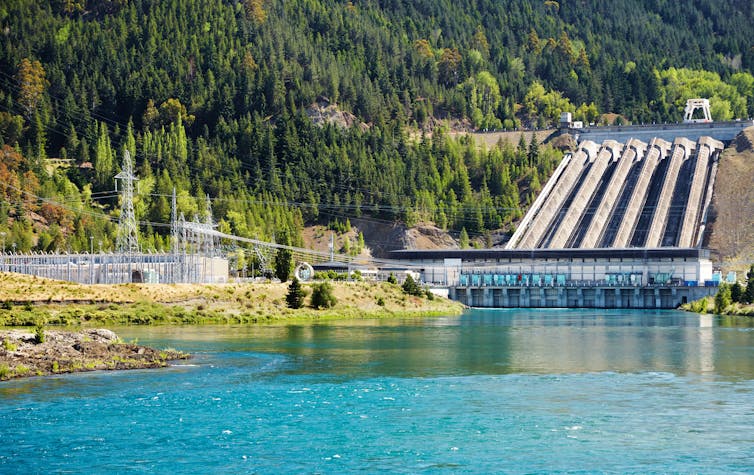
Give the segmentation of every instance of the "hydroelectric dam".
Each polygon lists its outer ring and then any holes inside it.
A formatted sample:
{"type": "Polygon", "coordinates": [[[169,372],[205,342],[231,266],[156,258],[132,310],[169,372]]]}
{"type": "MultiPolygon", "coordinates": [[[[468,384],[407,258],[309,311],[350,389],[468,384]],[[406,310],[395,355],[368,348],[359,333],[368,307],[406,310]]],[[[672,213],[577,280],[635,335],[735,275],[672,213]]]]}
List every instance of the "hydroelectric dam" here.
{"type": "Polygon", "coordinates": [[[579,141],[576,150],[566,155],[543,188],[505,247],[479,250],[406,250],[393,252],[390,256],[420,266],[422,280],[432,286],[447,288],[450,297],[472,307],[503,307],[642,308],[656,309],[669,308],[715,293],[724,276],[714,270],[709,251],[703,247],[708,214],[721,154],[725,147],[744,128],[754,125],[751,120],[733,122],[613,127],[567,130],[579,141]]]}

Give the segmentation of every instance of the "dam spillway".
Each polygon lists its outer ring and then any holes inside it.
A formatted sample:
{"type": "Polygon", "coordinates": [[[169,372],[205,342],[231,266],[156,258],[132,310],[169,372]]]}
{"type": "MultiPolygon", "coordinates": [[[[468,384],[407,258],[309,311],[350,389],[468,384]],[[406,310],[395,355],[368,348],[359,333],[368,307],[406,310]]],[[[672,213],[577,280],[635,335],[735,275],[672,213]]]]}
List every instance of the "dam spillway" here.
{"type": "Polygon", "coordinates": [[[581,142],[577,150],[563,161],[507,245],[508,249],[618,248],[634,247],[649,248],[671,247],[686,248],[697,247],[702,238],[703,220],[723,143],[706,135],[695,141],[682,137],[675,138],[672,143],[656,137],[648,143],[633,138],[622,144],[609,138],[600,144],[587,140],[581,142]]]}
{"type": "Polygon", "coordinates": [[[482,249],[405,250],[392,252],[390,256],[420,271],[420,281],[433,287],[446,290],[448,296],[472,307],[672,308],[684,303],[715,295],[723,273],[714,269],[710,251],[702,247],[714,182],[724,144],[743,123],[708,125],[689,124],[672,130],[629,127],[626,132],[643,132],[636,136],[608,136],[598,142],[596,129],[583,134],[575,151],[566,154],[542,189],[505,247],[482,249]],[[670,135],[676,132],[697,132],[710,131],[709,135],[670,135]]]}

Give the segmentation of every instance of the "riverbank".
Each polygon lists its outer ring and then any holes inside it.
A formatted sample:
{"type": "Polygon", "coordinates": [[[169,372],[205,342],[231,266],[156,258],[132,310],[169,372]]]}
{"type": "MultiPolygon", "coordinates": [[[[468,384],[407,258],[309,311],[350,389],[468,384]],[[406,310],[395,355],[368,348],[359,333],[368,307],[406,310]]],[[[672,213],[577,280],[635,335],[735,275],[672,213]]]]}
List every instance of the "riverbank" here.
{"type": "Polygon", "coordinates": [[[55,330],[45,330],[40,327],[34,332],[18,330],[0,330],[0,381],[25,377],[99,370],[115,370],[157,368],[167,366],[169,361],[190,358],[187,354],[171,349],[159,350],[121,341],[116,334],[109,330],[101,329],[88,329],[75,332],[55,330]]]}
{"type": "Polygon", "coordinates": [[[701,299],[686,304],[682,304],[679,308],[685,311],[696,313],[716,314],[728,316],[735,316],[754,317],[754,304],[746,304],[734,303],[725,307],[724,311],[719,313],[715,311],[715,297],[708,297],[701,299]]]}
{"type": "MultiPolygon", "coordinates": [[[[286,306],[287,283],[171,284],[84,285],[18,274],[0,273],[0,326],[56,325],[133,324],[194,324],[265,323],[285,321],[337,319],[410,317],[452,315],[460,314],[464,308],[462,304],[440,297],[429,298],[406,295],[398,285],[381,282],[332,282],[333,292],[338,302],[332,308],[319,310],[308,307],[293,310],[286,306]]],[[[304,283],[304,287],[311,294],[310,286],[304,283]]]]}

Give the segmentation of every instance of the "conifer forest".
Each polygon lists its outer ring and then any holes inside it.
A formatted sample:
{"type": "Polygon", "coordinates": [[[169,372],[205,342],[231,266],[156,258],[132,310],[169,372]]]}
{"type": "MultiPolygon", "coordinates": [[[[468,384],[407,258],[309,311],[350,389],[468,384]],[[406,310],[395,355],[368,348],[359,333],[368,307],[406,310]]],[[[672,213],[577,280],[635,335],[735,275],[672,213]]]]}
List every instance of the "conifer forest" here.
{"type": "Polygon", "coordinates": [[[134,205],[144,249],[169,250],[172,189],[176,189],[178,211],[188,218],[204,216],[208,196],[219,231],[268,241],[283,236],[301,246],[304,227],[314,224],[335,226],[354,218],[413,224],[429,222],[446,231],[480,240],[489,233],[511,231],[557,165],[563,152],[539,142],[530,131],[554,127],[562,111],[588,123],[643,123],[680,121],[688,97],[710,97],[714,120],[754,117],[754,8],[749,0],[560,0],[362,0],[57,0],[53,1],[7,0],[0,3],[0,231],[4,251],[88,250],[93,241],[106,250],[113,249],[120,205],[114,183],[125,149],[134,157],[139,182],[134,205]],[[518,140],[484,146],[456,131],[525,130],[518,140]]]}

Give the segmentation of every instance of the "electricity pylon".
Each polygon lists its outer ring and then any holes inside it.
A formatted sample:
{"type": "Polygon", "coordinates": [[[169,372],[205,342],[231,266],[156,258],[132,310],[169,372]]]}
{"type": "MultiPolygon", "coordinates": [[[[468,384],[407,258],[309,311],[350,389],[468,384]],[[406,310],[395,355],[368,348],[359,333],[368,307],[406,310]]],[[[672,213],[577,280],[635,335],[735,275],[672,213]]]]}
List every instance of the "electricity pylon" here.
{"type": "Polygon", "coordinates": [[[131,254],[139,252],[138,231],[138,224],[136,220],[133,201],[134,189],[134,182],[139,180],[134,174],[133,164],[128,150],[124,150],[122,170],[115,176],[117,189],[117,180],[122,181],[121,200],[121,211],[117,233],[116,247],[118,252],[131,254]]]}

